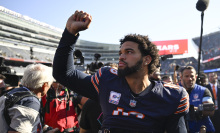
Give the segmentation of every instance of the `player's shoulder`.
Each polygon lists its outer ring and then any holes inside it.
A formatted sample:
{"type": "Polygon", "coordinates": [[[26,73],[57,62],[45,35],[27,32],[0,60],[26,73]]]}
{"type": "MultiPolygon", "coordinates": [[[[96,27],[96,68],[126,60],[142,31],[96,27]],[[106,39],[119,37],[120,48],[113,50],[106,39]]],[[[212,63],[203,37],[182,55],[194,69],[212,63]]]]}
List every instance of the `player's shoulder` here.
{"type": "Polygon", "coordinates": [[[166,97],[166,100],[172,101],[176,106],[178,106],[174,114],[186,114],[188,112],[189,106],[189,96],[185,88],[181,87],[181,86],[170,83],[161,82],[157,82],[161,85],[159,86],[163,86],[163,91],[162,91],[164,98],[166,97]],[[166,96],[164,96],[165,94],[166,96]]]}
{"type": "Polygon", "coordinates": [[[186,90],[182,87],[178,85],[172,83],[162,82],[160,83],[163,84],[163,87],[170,90],[179,92],[184,91],[186,90]]]}
{"type": "Polygon", "coordinates": [[[118,76],[117,72],[118,74],[117,69],[107,66],[100,68],[99,71],[99,75],[103,75],[101,74],[107,75],[118,76]]]}
{"type": "Polygon", "coordinates": [[[163,92],[164,94],[171,95],[168,97],[172,98],[171,97],[175,98],[179,98],[186,97],[188,94],[185,88],[181,87],[181,86],[170,83],[162,82],[163,81],[159,81],[155,83],[158,85],[156,86],[161,86],[161,89],[163,89],[162,93],[163,92]]]}

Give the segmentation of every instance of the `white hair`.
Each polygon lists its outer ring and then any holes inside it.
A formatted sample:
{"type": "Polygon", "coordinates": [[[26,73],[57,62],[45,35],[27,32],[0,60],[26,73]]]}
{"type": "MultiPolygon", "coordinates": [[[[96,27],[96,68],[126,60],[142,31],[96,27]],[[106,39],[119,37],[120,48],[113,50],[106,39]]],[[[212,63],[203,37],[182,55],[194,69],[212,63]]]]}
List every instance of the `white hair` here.
{"type": "Polygon", "coordinates": [[[25,69],[23,77],[21,80],[21,84],[26,87],[32,89],[37,89],[42,87],[45,82],[48,82],[48,84],[50,87],[54,79],[52,75],[52,68],[44,65],[42,64],[30,64],[32,65],[28,65],[25,69]]]}

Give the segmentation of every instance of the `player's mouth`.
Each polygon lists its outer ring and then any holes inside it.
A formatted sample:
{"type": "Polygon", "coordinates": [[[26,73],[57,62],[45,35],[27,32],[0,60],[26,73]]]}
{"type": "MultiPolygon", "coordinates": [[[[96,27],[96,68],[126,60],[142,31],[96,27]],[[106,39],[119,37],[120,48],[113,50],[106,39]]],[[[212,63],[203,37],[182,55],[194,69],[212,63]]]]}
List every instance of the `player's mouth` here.
{"type": "Polygon", "coordinates": [[[123,67],[127,65],[127,63],[123,61],[119,61],[118,65],[119,67],[123,67]]]}

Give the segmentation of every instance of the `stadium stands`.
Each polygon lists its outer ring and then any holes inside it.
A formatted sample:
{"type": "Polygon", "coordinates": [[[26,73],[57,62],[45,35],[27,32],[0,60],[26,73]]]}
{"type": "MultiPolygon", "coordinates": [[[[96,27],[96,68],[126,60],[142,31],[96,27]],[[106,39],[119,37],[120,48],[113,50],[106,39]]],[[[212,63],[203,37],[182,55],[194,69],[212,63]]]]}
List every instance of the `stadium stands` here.
{"type": "MultiPolygon", "coordinates": [[[[62,34],[62,30],[46,24],[33,19],[15,12],[0,6],[0,56],[5,57],[5,64],[9,65],[13,64],[16,70],[17,71],[22,72],[22,69],[19,65],[22,65],[18,61],[31,63],[40,62],[51,64],[53,62],[53,58],[56,48],[57,47],[62,34]],[[12,61],[16,62],[18,63],[12,63],[12,61]],[[20,68],[21,70],[17,70],[20,68]]],[[[94,54],[97,53],[101,55],[100,61],[104,62],[103,63],[111,61],[112,62],[117,62],[118,56],[119,45],[111,44],[106,44],[93,42],[82,40],[78,40],[75,48],[81,51],[84,58],[85,64],[90,64],[95,61],[94,54]]],[[[26,64],[21,66],[24,66],[28,63],[23,63],[26,64]]],[[[85,68],[85,66],[80,68],[85,68]]]]}
{"type": "MultiPolygon", "coordinates": [[[[48,65],[52,65],[54,54],[57,47],[63,31],[63,28],[62,30],[41,22],[15,12],[0,6],[0,56],[5,58],[4,64],[12,67],[18,72],[22,74],[23,69],[27,64],[32,63],[44,63],[48,65]]],[[[118,52],[119,50],[119,44],[107,44],[82,40],[79,39],[76,43],[75,49],[81,51],[84,58],[84,65],[78,66],[81,70],[85,70],[87,65],[95,62],[94,54],[100,54],[101,56],[99,60],[100,62],[107,63],[111,62],[113,63],[117,63],[119,58],[118,52]]],[[[203,50],[202,54],[203,60],[203,64],[201,64],[201,70],[208,69],[218,68],[220,65],[219,61],[220,57],[220,31],[214,32],[204,36],[203,39],[203,50]]],[[[167,59],[161,62],[162,74],[172,74],[174,69],[175,65],[183,66],[190,65],[194,66],[197,70],[198,65],[198,61],[194,57],[186,58],[182,58],[175,59],[167,59]]],[[[193,38],[193,40],[198,47],[199,44],[199,37],[193,38]]]]}
{"type": "MultiPolygon", "coordinates": [[[[182,67],[187,66],[193,66],[197,71],[198,65],[198,61],[193,57],[188,58],[174,59],[168,59],[164,61],[161,61],[161,74],[173,74],[174,70],[174,67],[177,66],[177,65],[182,67]]],[[[202,69],[204,69],[203,65],[199,67],[202,69]]]]}
{"type": "MultiPolygon", "coordinates": [[[[220,56],[220,31],[216,32],[214,32],[203,36],[202,45],[203,52],[202,50],[203,61],[204,60],[208,60],[212,58],[220,56]]],[[[199,46],[200,42],[200,38],[196,37],[198,38],[193,38],[193,40],[195,43],[195,44],[199,46]]]]}
{"type": "MultiPolygon", "coordinates": [[[[220,68],[220,31],[216,31],[211,33],[210,33],[203,36],[202,43],[202,60],[203,60],[202,62],[204,66],[204,69],[207,70],[213,69],[220,68]]],[[[200,38],[198,37],[192,39],[195,43],[195,44],[199,46],[200,42],[200,38]]]]}

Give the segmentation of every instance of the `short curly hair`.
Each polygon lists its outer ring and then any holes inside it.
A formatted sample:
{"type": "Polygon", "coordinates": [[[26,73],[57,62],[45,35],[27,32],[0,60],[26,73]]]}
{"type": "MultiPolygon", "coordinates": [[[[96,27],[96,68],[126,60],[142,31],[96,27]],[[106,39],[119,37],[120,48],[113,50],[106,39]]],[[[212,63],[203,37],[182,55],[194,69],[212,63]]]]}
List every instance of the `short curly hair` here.
{"type": "Polygon", "coordinates": [[[152,60],[148,65],[148,74],[152,74],[157,68],[158,65],[159,67],[159,56],[160,58],[158,51],[159,53],[159,51],[156,45],[151,42],[148,37],[149,36],[145,36],[138,34],[129,34],[124,37],[124,38],[120,40],[120,47],[121,47],[123,43],[127,41],[131,41],[136,43],[139,44],[138,47],[141,52],[142,57],[147,55],[151,56],[152,60]]]}

